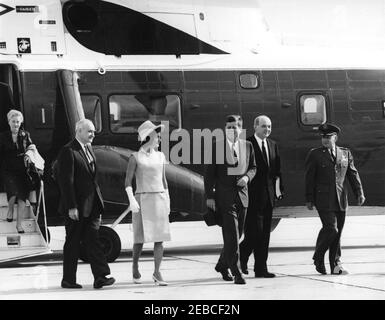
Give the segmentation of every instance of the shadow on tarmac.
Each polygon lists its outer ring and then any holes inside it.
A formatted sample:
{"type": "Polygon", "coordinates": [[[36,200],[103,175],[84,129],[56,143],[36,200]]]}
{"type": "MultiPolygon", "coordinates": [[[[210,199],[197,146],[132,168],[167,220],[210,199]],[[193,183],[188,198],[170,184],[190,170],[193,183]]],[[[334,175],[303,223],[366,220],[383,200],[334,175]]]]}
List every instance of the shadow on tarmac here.
{"type": "MultiPolygon", "coordinates": [[[[44,255],[16,260],[8,262],[0,263],[0,269],[5,268],[19,268],[28,266],[47,265],[51,265],[53,266],[62,264],[62,250],[55,250],[53,253],[44,255]]],[[[216,245],[208,244],[210,245],[188,246],[184,246],[164,249],[164,257],[170,260],[178,259],[174,256],[187,256],[210,255],[219,255],[223,245],[216,245]]],[[[269,248],[269,252],[290,252],[313,251],[315,247],[311,246],[304,246],[300,247],[277,247],[269,248]]],[[[112,263],[126,263],[128,259],[132,259],[132,250],[126,249],[121,251],[119,258],[112,263]]],[[[343,250],[356,249],[378,249],[385,248],[385,245],[365,245],[361,246],[357,245],[358,246],[343,246],[343,250]]],[[[153,256],[153,251],[150,249],[144,249],[142,253],[142,257],[151,259],[153,256]]],[[[80,259],[78,263],[83,263],[80,259]]]]}
{"type": "MultiPolygon", "coordinates": [[[[96,292],[92,285],[83,285],[83,289],[62,289],[59,284],[56,286],[22,289],[15,289],[7,290],[7,294],[27,294],[42,293],[42,289],[46,293],[56,293],[61,292],[66,293],[71,292],[80,292],[84,293],[89,292],[96,292]]],[[[169,288],[174,286],[181,287],[198,287],[203,285],[207,286],[230,285],[234,282],[226,282],[222,280],[217,277],[213,278],[196,279],[186,280],[168,281],[168,287],[158,287],[161,288],[169,288]]],[[[152,281],[145,281],[141,284],[135,284],[129,281],[124,281],[115,284],[109,287],[105,287],[101,290],[105,291],[117,289],[124,289],[130,292],[139,294],[146,292],[141,292],[141,290],[157,287],[152,281]]]]}

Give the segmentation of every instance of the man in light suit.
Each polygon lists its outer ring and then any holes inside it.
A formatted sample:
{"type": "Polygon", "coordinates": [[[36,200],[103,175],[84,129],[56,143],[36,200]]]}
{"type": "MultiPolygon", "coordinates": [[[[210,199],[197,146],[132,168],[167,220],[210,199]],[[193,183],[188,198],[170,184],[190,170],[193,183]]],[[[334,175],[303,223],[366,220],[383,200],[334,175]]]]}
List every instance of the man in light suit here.
{"type": "Polygon", "coordinates": [[[93,124],[90,120],[84,119],[76,123],[76,138],[63,147],[58,157],[56,171],[56,179],[58,183],[61,195],[59,210],[65,217],[65,222],[66,238],[63,250],[63,276],[61,284],[63,288],[79,289],[83,287],[76,282],[76,274],[78,259],[80,251],[80,243],[83,242],[91,267],[94,278],[94,288],[97,289],[113,284],[116,279],[106,277],[110,272],[99,238],[99,230],[101,219],[101,215],[104,208],[102,196],[97,181],[97,168],[95,158],[91,145],[95,135],[95,129],[93,124]]]}
{"type": "Polygon", "coordinates": [[[283,190],[280,166],[280,157],[277,144],[272,140],[268,138],[272,129],[272,124],[270,119],[266,116],[262,115],[254,119],[254,134],[246,139],[251,142],[253,146],[255,154],[257,169],[256,175],[249,185],[249,199],[250,203],[245,224],[245,236],[240,245],[241,261],[241,266],[243,274],[248,274],[247,262],[252,252],[254,253],[254,267],[255,277],[272,278],[276,275],[269,272],[267,268],[267,264],[273,208],[276,200],[281,194],[283,190]],[[276,186],[277,179],[279,179],[279,185],[278,192],[281,193],[277,195],[276,186]]]}
{"type": "Polygon", "coordinates": [[[228,271],[229,267],[234,278],[234,284],[246,284],[240,270],[239,251],[239,239],[243,233],[243,229],[248,203],[248,185],[255,175],[256,169],[254,153],[251,143],[245,140],[239,138],[242,128],[242,118],[238,115],[229,115],[226,120],[226,137],[225,141],[217,141],[214,145],[212,162],[206,168],[206,172],[204,180],[207,199],[207,205],[210,209],[218,211],[222,219],[222,233],[224,242],[224,246],[215,269],[216,271],[221,273],[224,281],[232,281],[233,279],[228,271]],[[222,150],[218,154],[224,155],[222,160],[217,158],[217,150],[222,150]]]}
{"type": "Polygon", "coordinates": [[[326,269],[324,263],[324,255],[328,249],[331,274],[347,274],[348,272],[342,265],[340,260],[341,254],[340,239],[345,220],[346,211],[348,206],[348,200],[347,195],[348,193],[347,184],[348,180],[358,201],[358,205],[362,205],[365,200],[364,194],[360,178],[357,170],[354,165],[353,156],[348,148],[337,147],[336,143],[340,129],[335,125],[326,123],[318,127],[321,137],[322,147],[312,149],[307,156],[305,164],[306,165],[305,180],[306,205],[309,210],[313,210],[313,206],[315,205],[321,220],[322,226],[317,239],[315,252],[313,258],[316,269],[320,274],[326,274],[326,269]]]}

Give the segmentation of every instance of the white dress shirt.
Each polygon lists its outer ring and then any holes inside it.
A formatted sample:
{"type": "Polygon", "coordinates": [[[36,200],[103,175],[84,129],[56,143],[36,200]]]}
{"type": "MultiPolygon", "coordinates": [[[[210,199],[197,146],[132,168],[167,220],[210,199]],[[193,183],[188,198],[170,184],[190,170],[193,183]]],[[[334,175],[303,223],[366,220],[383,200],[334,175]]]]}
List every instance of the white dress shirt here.
{"type": "MultiPolygon", "coordinates": [[[[239,140],[238,140],[234,143],[228,139],[227,138],[227,142],[231,151],[234,150],[237,156],[237,157],[239,161],[239,140]]],[[[233,154],[230,155],[233,156],[233,154]]]]}

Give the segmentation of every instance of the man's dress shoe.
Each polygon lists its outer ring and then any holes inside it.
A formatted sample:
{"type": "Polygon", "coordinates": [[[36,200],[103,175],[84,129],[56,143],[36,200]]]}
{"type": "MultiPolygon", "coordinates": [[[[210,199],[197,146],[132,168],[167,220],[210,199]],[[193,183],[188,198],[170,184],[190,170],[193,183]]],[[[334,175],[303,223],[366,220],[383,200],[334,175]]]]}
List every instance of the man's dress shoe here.
{"type": "Polygon", "coordinates": [[[331,274],[336,275],[345,275],[350,273],[344,268],[343,267],[341,264],[337,264],[333,269],[331,273],[331,274]]]}
{"type": "Polygon", "coordinates": [[[79,284],[75,283],[71,283],[67,281],[63,280],[62,279],[61,286],[62,288],[73,289],[80,289],[83,287],[79,284]]]}
{"type": "Polygon", "coordinates": [[[325,274],[323,275],[327,274],[325,266],[323,261],[321,260],[314,260],[314,264],[316,268],[316,271],[320,273],[321,274],[325,274]]]}
{"type": "Polygon", "coordinates": [[[258,278],[272,278],[276,277],[276,275],[267,271],[263,271],[265,272],[255,272],[255,277],[258,278]]]}
{"type": "Polygon", "coordinates": [[[216,266],[215,269],[217,272],[221,273],[222,277],[224,281],[233,281],[233,277],[230,274],[228,270],[229,269],[220,269],[220,268],[216,266]]]}
{"type": "Polygon", "coordinates": [[[246,284],[246,282],[244,278],[243,279],[242,275],[236,275],[234,278],[234,284],[246,284]]]}
{"type": "Polygon", "coordinates": [[[108,278],[104,276],[102,277],[98,277],[94,282],[93,287],[96,289],[102,288],[104,286],[108,286],[112,285],[115,281],[116,280],[112,277],[108,278]]]}
{"type": "Polygon", "coordinates": [[[247,264],[242,264],[241,262],[241,270],[243,274],[247,275],[249,274],[247,264]]]}

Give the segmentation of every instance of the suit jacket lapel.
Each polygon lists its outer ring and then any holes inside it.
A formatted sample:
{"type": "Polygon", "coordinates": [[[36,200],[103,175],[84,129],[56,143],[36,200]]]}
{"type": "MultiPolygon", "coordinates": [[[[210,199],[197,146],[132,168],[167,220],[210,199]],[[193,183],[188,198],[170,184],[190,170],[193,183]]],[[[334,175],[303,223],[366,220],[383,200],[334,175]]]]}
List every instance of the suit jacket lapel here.
{"type": "Polygon", "coordinates": [[[268,139],[266,139],[268,147],[268,151],[267,149],[268,154],[268,158],[269,164],[268,162],[269,169],[270,171],[270,167],[271,169],[273,162],[274,157],[275,159],[274,149],[272,148],[272,144],[270,140],[268,139]]]}
{"type": "Polygon", "coordinates": [[[95,160],[96,158],[94,153],[93,150],[92,146],[88,146],[88,149],[93,161],[95,162],[93,163],[97,162],[95,160]]]}
{"type": "Polygon", "coordinates": [[[75,140],[78,150],[82,157],[84,161],[89,173],[90,173],[92,177],[93,176],[92,171],[92,169],[90,165],[87,157],[82,147],[79,142],[78,142],[76,138],[75,140]]]}
{"type": "Polygon", "coordinates": [[[324,153],[325,157],[331,162],[334,163],[334,161],[331,154],[330,153],[328,148],[324,147],[325,152],[324,153]]]}
{"type": "Polygon", "coordinates": [[[225,142],[225,147],[224,147],[226,154],[225,165],[229,171],[226,172],[232,176],[236,177],[240,175],[243,175],[247,170],[247,161],[249,156],[249,152],[247,147],[246,140],[239,139],[238,142],[238,148],[239,146],[238,155],[238,162],[236,165],[233,161],[233,156],[232,151],[226,139],[225,142]]]}
{"type": "Polygon", "coordinates": [[[249,156],[247,147],[246,140],[240,139],[239,140],[239,146],[238,161],[239,171],[243,173],[244,172],[246,172],[247,165],[247,161],[248,157],[249,156]]]}
{"type": "Polygon", "coordinates": [[[337,146],[336,147],[336,164],[342,163],[341,162],[342,152],[340,148],[337,146]]]}
{"type": "Polygon", "coordinates": [[[258,156],[262,159],[263,163],[264,161],[261,149],[259,146],[259,145],[254,135],[252,136],[253,142],[253,146],[255,150],[253,151],[257,154],[258,152],[258,156]]]}
{"type": "Polygon", "coordinates": [[[94,167],[92,169],[90,163],[89,166],[91,169],[92,174],[95,175],[96,171],[96,158],[94,153],[93,150],[93,149],[91,145],[87,147],[90,155],[92,158],[93,163],[94,167]]]}
{"type": "Polygon", "coordinates": [[[231,149],[229,144],[226,138],[223,140],[225,145],[224,144],[225,156],[225,163],[230,166],[232,166],[234,165],[234,161],[233,152],[231,149]]]}
{"type": "MultiPolygon", "coordinates": [[[[261,158],[263,163],[267,166],[269,166],[268,165],[265,160],[263,156],[263,154],[261,148],[258,143],[257,138],[256,140],[255,135],[253,135],[254,147],[255,150],[254,151],[256,154],[257,152],[260,158],[261,158]]],[[[267,144],[267,146],[265,146],[266,150],[269,154],[268,153],[269,160],[271,155],[270,148],[271,148],[270,144],[266,138],[267,144]]]]}

